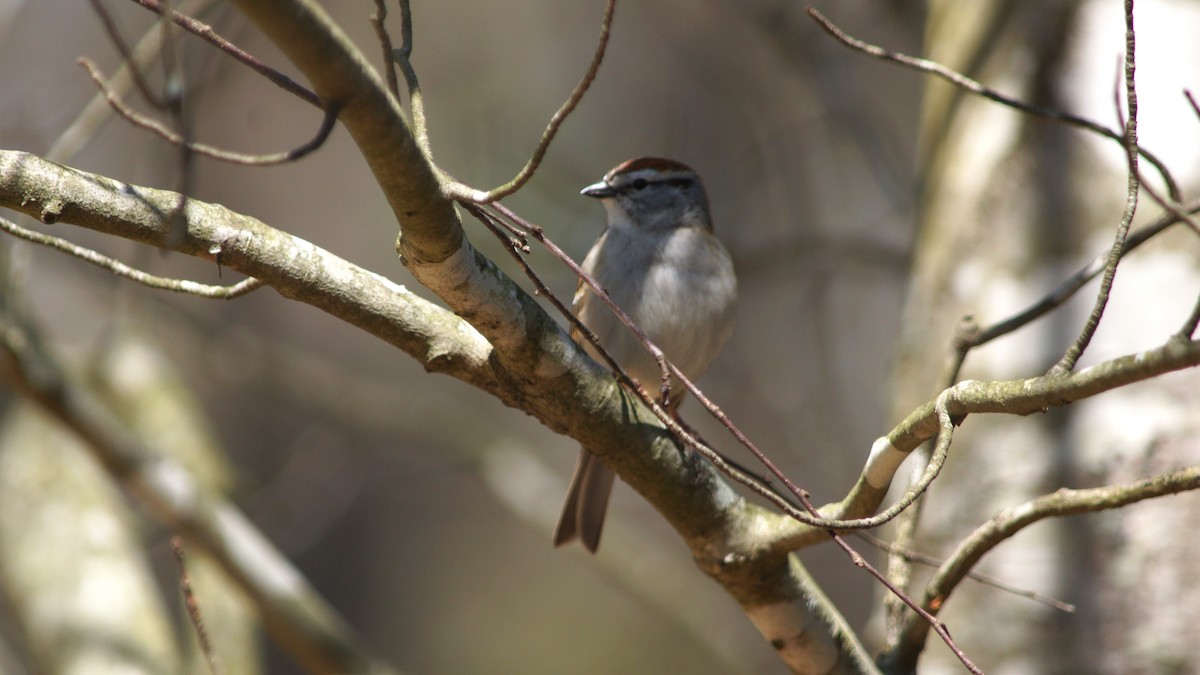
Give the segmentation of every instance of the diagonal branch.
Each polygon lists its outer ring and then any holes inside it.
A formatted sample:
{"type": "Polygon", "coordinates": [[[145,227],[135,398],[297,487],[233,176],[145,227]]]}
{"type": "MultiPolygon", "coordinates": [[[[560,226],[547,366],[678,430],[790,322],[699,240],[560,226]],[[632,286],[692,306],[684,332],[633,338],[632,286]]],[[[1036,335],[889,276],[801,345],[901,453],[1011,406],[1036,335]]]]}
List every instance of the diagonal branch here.
{"type": "Polygon", "coordinates": [[[208,285],[184,279],[174,279],[157,276],[131,267],[93,250],[72,243],[66,240],[23,228],[4,218],[0,218],[0,229],[16,237],[66,253],[89,263],[108,270],[117,276],[129,279],[151,288],[173,291],[207,298],[232,299],[242,296],[262,286],[262,282],[253,278],[248,278],[238,283],[227,286],[208,285]]]}
{"type": "MultiPolygon", "coordinates": [[[[945,66],[936,62],[891,51],[855,38],[844,32],[816,9],[808,7],[806,11],[827,33],[848,47],[873,57],[898,64],[905,67],[934,75],[964,90],[1028,114],[1084,129],[1125,144],[1124,134],[1082,117],[1060,111],[1031,104],[1001,93],[945,66]]],[[[1139,154],[1153,165],[1162,177],[1172,198],[1178,200],[1180,196],[1180,191],[1171,173],[1160,159],[1148,150],[1138,146],[1139,154]]]]}
{"type": "MultiPolygon", "coordinates": [[[[164,212],[179,201],[174,193],[131,185],[56,165],[23,152],[0,151],[0,205],[30,214],[46,222],[64,222],[207,259],[220,257],[223,265],[263,280],[289,298],[306,302],[390,342],[416,358],[427,370],[450,374],[532,414],[556,432],[569,434],[592,447],[611,448],[608,463],[636,490],[656,506],[693,549],[699,567],[726,587],[768,639],[787,640],[787,652],[801,658],[815,648],[858,671],[869,670],[869,657],[836,608],[825,602],[811,578],[790,557],[759,549],[742,534],[784,518],[747,503],[726,485],[709,463],[679,451],[663,424],[624,391],[550,320],[543,326],[525,325],[511,340],[516,367],[508,368],[493,344],[459,317],[374,274],[358,268],[309,243],[273,229],[253,219],[198,200],[188,200],[183,213],[185,226],[181,239],[171,240],[164,212]],[[521,348],[536,355],[536,366],[521,360],[521,348]],[[790,639],[805,634],[803,644],[790,639]]],[[[490,262],[480,256],[473,259],[480,274],[496,274],[490,262]]],[[[501,327],[485,326],[493,334],[503,337],[501,327]]]]}
{"type": "Polygon", "coordinates": [[[147,448],[99,400],[71,378],[41,348],[39,340],[30,329],[6,313],[0,316],[0,375],[81,439],[107,471],[129,492],[139,497],[160,519],[186,533],[206,548],[255,603],[268,629],[298,661],[314,671],[390,673],[390,667],[366,653],[349,627],[238,509],[216,493],[206,490],[176,462],[147,448]]]}
{"type": "Polygon", "coordinates": [[[108,86],[103,75],[92,61],[81,57],[77,62],[85,68],[105,99],[116,112],[132,124],[155,134],[173,145],[185,147],[191,152],[220,161],[249,166],[271,166],[295,161],[320,148],[329,137],[337,121],[337,106],[331,106],[326,112],[316,135],[309,141],[291,150],[263,155],[253,155],[228,151],[205,144],[191,141],[160,122],[137,112],[127,105],[108,86]]]}
{"type": "MultiPolygon", "coordinates": [[[[314,106],[320,107],[320,101],[315,94],[282,73],[266,65],[257,58],[241,49],[214,31],[212,27],[180,11],[171,11],[170,18],[176,25],[206,41],[287,92],[314,106]]],[[[132,0],[151,11],[161,14],[165,9],[159,0],[132,0]]]]}
{"type": "Polygon", "coordinates": [[[562,124],[578,105],[594,81],[604,58],[608,43],[615,9],[616,0],[607,0],[595,51],[588,68],[567,99],[552,116],[530,158],[514,178],[507,183],[482,194],[466,188],[461,194],[462,198],[480,202],[496,202],[516,192],[530,180],[537,169],[562,124]]]}
{"type": "MultiPolygon", "coordinates": [[[[1200,467],[1194,466],[1124,484],[1077,490],[1064,488],[1017,506],[1005,509],[971,533],[940,566],[928,583],[922,605],[936,614],[959,583],[967,576],[973,566],[988,552],[1023,529],[1046,518],[1097,512],[1121,507],[1145,500],[1200,489],[1200,467]]],[[[896,654],[888,656],[902,662],[915,663],[916,656],[924,644],[928,629],[924,620],[908,614],[896,654]]]]}
{"type": "Polygon", "coordinates": [[[1136,59],[1133,0],[1125,0],[1126,32],[1126,49],[1124,66],[1125,90],[1128,109],[1128,119],[1125,124],[1125,141],[1128,169],[1126,205],[1116,231],[1093,307],[1079,335],[1050,372],[1059,374],[1071,371],[1093,337],[1103,316],[1132,221],[1137,209],[1140,183],[1138,168],[1139,155],[1137,130],[1138,116],[1138,102],[1135,84],[1136,59]]]}
{"type": "Polygon", "coordinates": [[[896,471],[907,456],[924,442],[939,433],[938,404],[944,399],[945,408],[952,418],[960,421],[970,414],[991,413],[1027,415],[1066,405],[1137,382],[1148,380],[1166,373],[1200,366],[1200,340],[1189,340],[1174,336],[1159,347],[1120,357],[1065,375],[1048,375],[1013,381],[962,381],[914,411],[888,434],[876,441],[862,473],[848,496],[840,502],[822,507],[822,528],[815,528],[797,523],[789,523],[772,533],[776,538],[771,545],[784,550],[793,550],[824,539],[826,529],[862,529],[878,526],[887,520],[881,516],[855,517],[874,512],[882,501],[896,471]]]}
{"type": "Polygon", "coordinates": [[[26,153],[0,150],[0,206],[20,211],[47,223],[66,222],[163,249],[212,260],[268,284],[285,296],[304,302],[362,329],[409,353],[429,371],[446,373],[492,393],[503,391],[496,371],[489,362],[491,346],[461,319],[380,276],[358,267],[306,241],[270,227],[257,220],[216,205],[192,199],[186,203],[184,236],[176,241],[170,235],[170,213],[180,199],[174,192],[130,185],[98,175],[66,168],[26,153]]]}

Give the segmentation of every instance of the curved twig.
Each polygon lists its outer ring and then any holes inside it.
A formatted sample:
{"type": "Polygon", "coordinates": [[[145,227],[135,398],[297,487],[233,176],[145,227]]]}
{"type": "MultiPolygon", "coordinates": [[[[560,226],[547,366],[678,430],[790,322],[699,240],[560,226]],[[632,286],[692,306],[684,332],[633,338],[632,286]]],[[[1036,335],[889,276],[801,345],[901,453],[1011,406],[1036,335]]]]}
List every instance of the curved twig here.
{"type": "MultiPolygon", "coordinates": [[[[1137,208],[1140,184],[1138,167],[1139,149],[1137,140],[1138,106],[1135,75],[1136,69],[1136,39],[1134,24],[1132,0],[1126,0],[1126,49],[1124,67],[1125,90],[1129,116],[1125,124],[1125,139],[1128,168],[1126,205],[1116,232],[1093,307],[1074,343],[1069,346],[1057,364],[1051,368],[1050,374],[1060,374],[1071,371],[1095,334],[1105,310],[1118,266],[1124,251],[1124,243],[1137,208]]],[[[1116,103],[1119,111],[1119,95],[1116,103]]]]}
{"type": "MultiPolygon", "coordinates": [[[[447,185],[448,193],[457,199],[482,203],[495,202],[518,191],[532,178],[562,124],[580,102],[592,84],[602,63],[607,47],[615,8],[616,0],[607,0],[595,52],[587,70],[567,99],[551,118],[529,160],[512,180],[487,192],[482,192],[457,183],[447,185]]],[[[663,361],[660,356],[655,356],[661,365],[663,361]]]]}
{"type": "MultiPolygon", "coordinates": [[[[1082,117],[1057,110],[1027,103],[1001,93],[982,84],[975,80],[934,61],[891,51],[855,38],[844,32],[816,9],[808,6],[806,11],[825,31],[844,45],[873,57],[895,63],[911,69],[935,75],[960,88],[1001,104],[1029,114],[1091,131],[1110,139],[1124,143],[1124,134],[1082,117]]],[[[1180,200],[1180,192],[1174,178],[1163,162],[1148,150],[1139,146],[1138,151],[1161,175],[1173,199],[1180,200]]]]}
{"type": "Polygon", "coordinates": [[[374,29],[384,56],[383,65],[389,90],[394,97],[399,98],[399,86],[395,70],[394,55],[391,39],[386,27],[385,21],[387,16],[386,0],[374,0],[375,10],[370,17],[370,21],[374,29]]]}
{"type": "Polygon", "coordinates": [[[171,538],[171,549],[176,561],[180,589],[183,596],[184,604],[195,635],[200,652],[204,657],[212,675],[224,675],[224,668],[218,655],[214,650],[200,606],[193,589],[190,576],[187,567],[187,554],[182,537],[176,535],[171,538]]]}
{"type": "Polygon", "coordinates": [[[16,237],[66,253],[94,265],[108,270],[117,276],[129,279],[145,286],[161,290],[167,290],[205,298],[220,299],[233,299],[247,294],[262,286],[264,282],[250,277],[230,286],[210,285],[183,279],[174,279],[153,275],[131,267],[91,249],[77,245],[69,241],[24,228],[4,218],[0,218],[0,229],[16,237]]]}
{"type": "MultiPolygon", "coordinates": [[[[1095,512],[1117,508],[1145,500],[1200,488],[1200,467],[1194,466],[1124,484],[1077,490],[1063,488],[1020,505],[1004,509],[965,538],[938,569],[927,585],[922,605],[935,614],[952,592],[981,558],[1000,543],[1025,528],[1045,518],[1095,512]]],[[[915,662],[915,654],[924,643],[928,629],[924,621],[908,616],[894,658],[902,659],[909,655],[909,663],[915,662]]]]}
{"type": "Polygon", "coordinates": [[[321,147],[331,134],[337,122],[338,106],[333,105],[324,111],[324,117],[316,135],[309,141],[288,151],[261,155],[254,155],[223,150],[207,144],[193,142],[159,122],[132,109],[117,97],[108,87],[104,76],[93,62],[85,58],[81,58],[76,61],[87,70],[91,78],[114,110],[133,125],[152,132],[173,145],[184,147],[197,154],[217,160],[240,165],[255,166],[270,166],[296,161],[321,147]]]}
{"type": "MultiPolygon", "coordinates": [[[[218,34],[208,25],[189,16],[172,10],[170,17],[173,22],[185,30],[203,39],[270,81],[280,88],[317,107],[321,107],[321,102],[315,93],[241,49],[218,34]]],[[[132,0],[145,8],[160,14],[165,10],[159,0],[132,0]]]]}
{"type": "MultiPolygon", "coordinates": [[[[980,583],[1000,590],[1015,596],[1025,598],[1051,608],[1067,613],[1074,613],[1078,610],[1075,605],[1050,597],[1036,591],[1016,586],[996,576],[972,570],[966,573],[966,577],[980,583]]],[[[946,560],[904,547],[864,532],[856,532],[855,536],[880,550],[910,562],[936,568],[944,564],[946,560]]]]}
{"type": "MultiPolygon", "coordinates": [[[[398,0],[401,14],[401,46],[392,51],[391,60],[399,66],[404,77],[408,92],[414,139],[427,161],[433,166],[432,151],[428,131],[423,98],[418,77],[411,61],[413,46],[412,18],[409,0],[398,0]]],[[[453,185],[458,181],[447,181],[453,185]]]]}

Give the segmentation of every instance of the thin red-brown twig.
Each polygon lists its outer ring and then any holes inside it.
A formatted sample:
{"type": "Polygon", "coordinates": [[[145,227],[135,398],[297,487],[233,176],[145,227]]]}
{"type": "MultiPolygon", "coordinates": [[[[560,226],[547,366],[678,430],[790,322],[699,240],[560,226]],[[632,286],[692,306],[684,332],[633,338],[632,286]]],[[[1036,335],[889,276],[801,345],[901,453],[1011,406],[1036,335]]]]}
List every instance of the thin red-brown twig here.
{"type": "MultiPolygon", "coordinates": [[[[815,517],[799,509],[768,487],[757,484],[754,479],[738,470],[717,453],[678,426],[653,398],[639,393],[643,400],[680,440],[712,461],[716,467],[765,498],[787,515],[802,523],[821,529],[863,529],[876,527],[893,519],[914,502],[928,487],[937,476],[948,452],[949,440],[935,453],[921,480],[911,486],[907,492],[887,509],[871,517],[846,520],[815,517]]],[[[688,378],[664,358],[661,351],[632,320],[608,295],[606,291],[567,254],[545,235],[541,227],[526,221],[506,207],[497,203],[490,206],[544,246],[576,275],[614,314],[635,336],[649,352],[659,358],[704,407],[729,430],[739,442],[751,452],[806,510],[815,512],[804,490],[792,481],[688,378]]],[[[579,325],[573,314],[564,309],[560,310],[573,325],[579,325]]],[[[589,340],[599,350],[604,350],[593,335],[589,340]]],[[[635,391],[643,392],[640,386],[635,391]]]]}
{"type": "MultiPolygon", "coordinates": [[[[170,18],[176,25],[208,42],[282,89],[316,107],[322,107],[319,99],[315,93],[241,49],[218,34],[208,25],[191,17],[175,12],[170,12],[170,18]]],[[[145,8],[160,14],[165,11],[163,5],[157,0],[132,0],[145,8]]]]}
{"type": "Polygon", "coordinates": [[[188,141],[185,137],[158,121],[136,111],[123,102],[108,86],[105,77],[90,59],[81,58],[76,61],[87,70],[91,78],[110,105],[119,115],[137,127],[150,131],[171,144],[185,147],[195,153],[209,158],[234,164],[252,166],[271,166],[295,161],[319,149],[329,137],[336,125],[338,108],[332,105],[325,113],[320,128],[312,139],[293,149],[276,153],[257,155],[228,151],[206,144],[188,141]]]}
{"type": "MultiPolygon", "coordinates": [[[[991,586],[1009,594],[1028,599],[1051,608],[1067,613],[1074,613],[1078,610],[1075,605],[1050,597],[1036,591],[1016,586],[996,576],[972,570],[966,573],[965,577],[986,585],[991,586]]],[[[882,551],[902,558],[910,562],[936,568],[945,563],[943,559],[897,545],[892,542],[871,535],[865,532],[855,532],[855,536],[882,551]]]]}
{"type": "Polygon", "coordinates": [[[173,536],[171,540],[171,546],[178,568],[180,589],[183,595],[187,612],[197,638],[197,642],[213,675],[222,675],[224,671],[221,662],[212,645],[199,604],[194,594],[186,564],[186,553],[183,540],[180,536],[173,536]]]}
{"type": "MultiPolygon", "coordinates": [[[[448,191],[454,198],[481,203],[495,202],[518,191],[532,178],[560,127],[577,106],[592,84],[603,61],[608,44],[615,8],[616,0],[607,0],[595,51],[588,68],[567,99],[554,114],[549,121],[530,158],[514,178],[505,184],[486,192],[482,192],[456,183],[448,186],[448,191]]],[[[663,362],[660,355],[655,355],[659,362],[663,362]]]]}

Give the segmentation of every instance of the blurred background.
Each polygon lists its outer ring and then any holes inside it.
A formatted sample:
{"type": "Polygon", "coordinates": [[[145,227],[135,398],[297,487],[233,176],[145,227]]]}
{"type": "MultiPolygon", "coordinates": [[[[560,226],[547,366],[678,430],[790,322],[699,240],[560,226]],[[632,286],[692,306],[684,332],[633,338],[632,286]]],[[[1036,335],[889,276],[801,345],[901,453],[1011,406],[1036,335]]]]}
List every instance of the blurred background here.
{"type": "MultiPolygon", "coordinates": [[[[460,382],[426,373],[404,353],[267,288],[233,301],[204,300],[147,290],[57,253],[6,241],[29,306],[55,348],[71,363],[90,368],[132,333],[160,354],[191,394],[225,460],[228,487],[249,516],[364,636],[370,648],[405,671],[423,673],[785,672],[737,606],[693,567],[687,550],[653,510],[626,488],[618,488],[599,555],[551,547],[550,538],[575,458],[576,444],[460,382]]],[[[940,136],[922,118],[925,78],[853,53],[830,40],[792,1],[706,2],[622,0],[617,9],[608,55],[593,88],[564,126],[532,183],[506,202],[579,260],[602,230],[602,209],[577,192],[628,157],[659,154],[692,164],[706,180],[718,233],[734,254],[741,290],[737,330],[700,386],[819,503],[841,498],[859,473],[872,441],[935,387],[936,369],[898,384],[888,378],[903,335],[942,355],[951,335],[946,323],[902,323],[922,200],[921,172],[940,136]]],[[[587,68],[598,31],[603,3],[465,0],[414,4],[415,66],[421,78],[436,160],[462,181],[484,189],[504,182],[522,166],[548,119],[587,68]]],[[[338,128],[324,149],[294,164],[262,170],[197,160],[189,193],[262,220],[420,292],[393,252],[397,225],[345,131],[338,128]]],[[[0,0],[0,146],[45,154],[96,91],[74,59],[86,55],[111,74],[121,60],[91,8],[71,0],[0,0]]],[[[1033,21],[1043,2],[992,3],[995,34],[976,43],[974,66],[998,52],[1012,71],[997,72],[1025,74],[1039,65],[1035,40],[1061,38],[1053,72],[1074,89],[1057,102],[1112,125],[1112,78],[1122,44],[1120,2],[1051,3],[1062,22],[1042,36],[1023,34],[1012,13],[1033,21]]],[[[262,154],[297,146],[315,134],[321,115],[192,38],[182,41],[196,139],[225,148],[262,154]]],[[[179,154],[148,134],[114,119],[64,163],[131,183],[178,190],[179,154]]],[[[941,3],[852,1],[827,4],[827,14],[853,35],[908,53],[924,53],[928,18],[947,13],[941,3]]],[[[849,620],[878,648],[877,585],[830,545],[801,552],[801,558],[849,620]]],[[[210,264],[57,225],[46,229],[158,274],[223,284],[239,278],[210,264]]],[[[1031,301],[1104,247],[1105,235],[1077,238],[1049,267],[1018,269],[1030,286],[992,286],[984,312],[993,321],[1031,301]]],[[[221,6],[204,17],[223,35],[276,68],[295,73],[272,47],[230,8],[221,6]]],[[[1197,133],[1145,117],[1143,142],[1194,174],[1197,133]]],[[[328,10],[374,63],[380,60],[366,2],[338,2],[328,10]]],[[[1146,66],[1146,112],[1188,113],[1178,93],[1187,80],[1158,82],[1171,68],[1146,66]]],[[[168,532],[142,517],[147,553],[172,597],[168,532]]],[[[11,673],[29,667],[14,611],[0,602],[0,629],[11,673]]],[[[569,299],[576,280],[536,245],[530,261],[561,298],[569,299]]],[[[152,16],[129,2],[104,3],[130,42],[152,25],[152,16]]],[[[682,413],[705,437],[737,459],[746,459],[693,402],[682,413]]],[[[465,223],[473,244],[529,288],[486,229],[465,223]]],[[[1143,49],[1162,48],[1176,62],[1200,63],[1186,40],[1154,39],[1148,17],[1143,49]]],[[[962,175],[986,184],[1030,173],[1019,162],[1004,169],[960,164],[962,175]]],[[[1111,180],[1098,188],[1118,206],[1081,221],[1110,233],[1118,217],[1123,184],[1111,180]]],[[[1095,175],[1122,172],[1120,147],[1096,145],[1095,175]]],[[[1017,347],[998,357],[1007,378],[1038,372],[1017,347]]],[[[1196,26],[1196,3],[1145,2],[1147,14],[1170,5],[1196,26]]],[[[295,666],[268,648],[269,672],[293,672],[295,666]]],[[[1004,111],[993,132],[1008,139],[1017,116],[1004,111]]],[[[985,275],[953,281],[970,300],[985,275]]],[[[978,521],[944,524],[952,541],[978,521]]],[[[1004,249],[1021,262],[1027,241],[1009,241],[1004,249]]],[[[1194,283],[1178,295],[1184,308],[1196,298],[1194,283]]],[[[1109,357],[1131,349],[1113,335],[1109,357]]],[[[1181,274],[1195,272],[1194,242],[1181,274]]]]}

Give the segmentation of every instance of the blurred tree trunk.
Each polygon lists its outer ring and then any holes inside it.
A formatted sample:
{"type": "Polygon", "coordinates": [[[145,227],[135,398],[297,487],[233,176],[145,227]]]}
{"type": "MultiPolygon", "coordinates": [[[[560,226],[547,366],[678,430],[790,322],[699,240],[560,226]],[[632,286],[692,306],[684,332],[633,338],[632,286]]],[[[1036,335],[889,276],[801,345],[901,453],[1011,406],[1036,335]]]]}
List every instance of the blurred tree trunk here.
{"type": "MultiPolygon", "coordinates": [[[[893,372],[891,409],[896,420],[934,393],[958,322],[969,314],[983,327],[1011,315],[1048,293],[1061,280],[1111,244],[1125,195],[1118,143],[1103,145],[1084,132],[1018,113],[929,78],[921,126],[923,197],[912,279],[893,372]]],[[[1079,607],[1072,615],[974,583],[959,589],[943,617],[972,659],[996,671],[1059,673],[1194,672],[1200,665],[1180,613],[1154,608],[1198,606],[1195,538],[1170,536],[1168,532],[1195,530],[1196,494],[1099,515],[1062,519],[1036,526],[986,559],[982,570],[1079,607]],[[1144,520],[1162,525],[1153,533],[1138,524],[1144,520]]],[[[975,417],[967,421],[920,523],[915,549],[943,555],[963,533],[1001,508],[1062,487],[1087,487],[1133,478],[1200,461],[1197,379],[1194,373],[1125,390],[1021,422],[975,417]]],[[[1094,36],[1086,31],[1087,3],[944,2],[931,2],[924,55],[1019,99],[1053,109],[1075,111],[1080,66],[1114,73],[1114,61],[1081,64],[1075,57],[1094,36]]],[[[1177,329],[1195,298],[1198,260],[1159,240],[1124,261],[1092,352],[1119,344],[1136,351],[1177,329]],[[1129,288],[1138,272],[1156,268],[1173,272],[1155,276],[1163,285],[1129,288]]],[[[1095,282],[1054,314],[969,356],[960,379],[1025,377],[1041,374],[1053,365],[1081,328],[1095,296],[1095,282]]],[[[933,640],[927,660],[948,665],[949,653],[933,640]]],[[[1094,120],[1114,127],[1112,107],[1086,113],[1094,120]]],[[[1186,232],[1172,232],[1167,241],[1195,244],[1186,232]]],[[[1109,41],[1105,47],[1116,56],[1124,44],[1109,41]]],[[[1156,211],[1143,197],[1143,214],[1156,211]]]]}

